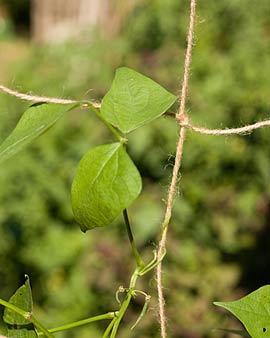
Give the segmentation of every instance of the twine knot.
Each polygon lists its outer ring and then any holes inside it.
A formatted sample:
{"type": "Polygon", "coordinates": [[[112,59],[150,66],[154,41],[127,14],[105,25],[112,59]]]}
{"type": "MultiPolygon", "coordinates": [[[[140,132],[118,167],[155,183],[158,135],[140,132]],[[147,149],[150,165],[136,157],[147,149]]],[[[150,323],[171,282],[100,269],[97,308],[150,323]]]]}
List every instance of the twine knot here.
{"type": "Polygon", "coordinates": [[[176,115],[176,119],[180,126],[183,127],[188,127],[189,125],[189,117],[184,113],[180,114],[178,114],[176,115]]]}

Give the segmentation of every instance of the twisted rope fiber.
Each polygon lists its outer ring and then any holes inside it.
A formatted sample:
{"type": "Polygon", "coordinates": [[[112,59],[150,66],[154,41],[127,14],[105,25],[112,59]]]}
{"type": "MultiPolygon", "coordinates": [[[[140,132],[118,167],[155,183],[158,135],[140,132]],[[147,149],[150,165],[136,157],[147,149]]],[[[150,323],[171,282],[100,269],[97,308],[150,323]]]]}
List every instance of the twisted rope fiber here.
{"type": "MultiPolygon", "coordinates": [[[[264,127],[270,126],[270,120],[259,121],[252,124],[237,128],[215,129],[210,129],[202,127],[196,126],[189,122],[189,121],[185,115],[184,116],[178,113],[176,116],[180,126],[198,133],[202,134],[218,136],[227,135],[240,135],[247,134],[257,129],[264,127]]],[[[79,101],[69,99],[65,99],[49,97],[32,95],[18,92],[2,85],[0,85],[0,92],[16,97],[22,100],[38,103],[44,102],[48,103],[63,104],[82,103],[79,101]]],[[[91,101],[91,104],[96,108],[100,108],[100,103],[91,101]]]]}
{"type": "MultiPolygon", "coordinates": [[[[79,101],[68,99],[55,98],[42,96],[31,95],[19,92],[11,89],[2,85],[0,85],[0,92],[16,97],[22,100],[29,101],[37,103],[46,102],[46,103],[63,104],[61,105],[81,103],[81,101],[79,101]]],[[[92,103],[95,108],[99,108],[100,104],[96,102],[92,102],[92,103]]]]}
{"type": "MultiPolygon", "coordinates": [[[[157,267],[156,275],[158,295],[159,315],[161,334],[161,338],[166,338],[167,336],[166,320],[165,307],[165,303],[162,284],[162,257],[166,250],[167,233],[169,224],[171,218],[173,205],[175,198],[178,178],[183,156],[183,149],[186,133],[186,126],[180,126],[179,136],[176,150],[176,154],[172,177],[168,192],[167,200],[162,233],[158,249],[158,258],[160,262],[157,267]]],[[[190,0],[190,13],[189,26],[187,36],[187,47],[185,56],[184,69],[181,92],[179,110],[176,117],[180,122],[188,124],[188,118],[185,113],[185,109],[188,92],[188,86],[190,74],[190,68],[192,57],[193,38],[196,13],[196,0],[190,0]]]]}
{"type": "Polygon", "coordinates": [[[259,121],[253,124],[252,124],[237,128],[217,129],[211,129],[195,126],[190,123],[187,121],[182,123],[180,119],[178,118],[179,122],[181,126],[194,131],[201,134],[212,135],[216,136],[229,135],[239,135],[248,134],[255,130],[263,127],[270,126],[270,120],[259,121]]]}

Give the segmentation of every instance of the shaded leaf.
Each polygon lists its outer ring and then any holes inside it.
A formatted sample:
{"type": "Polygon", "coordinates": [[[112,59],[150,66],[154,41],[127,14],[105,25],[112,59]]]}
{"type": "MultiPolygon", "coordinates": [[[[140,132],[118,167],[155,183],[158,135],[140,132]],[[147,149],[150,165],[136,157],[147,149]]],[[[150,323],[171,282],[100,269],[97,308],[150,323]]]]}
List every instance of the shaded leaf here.
{"type": "Polygon", "coordinates": [[[67,105],[53,104],[41,104],[37,105],[34,105],[27,109],[12,132],[7,138],[0,146],[0,163],[7,159],[11,157],[21,150],[37,137],[43,133],[48,129],[66,112],[74,108],[77,105],[71,104],[67,105]]]}
{"type": "MultiPolygon", "coordinates": [[[[25,283],[25,284],[19,288],[11,298],[10,297],[9,303],[10,303],[27,312],[32,312],[33,308],[33,304],[32,295],[30,284],[28,276],[25,283]]],[[[11,310],[5,307],[3,319],[5,323],[13,325],[15,324],[18,325],[25,325],[29,324],[29,321],[25,319],[25,318],[11,310]]]]}
{"type": "Polygon", "coordinates": [[[7,329],[7,337],[18,338],[34,338],[38,337],[33,325],[31,324],[26,327],[18,326],[14,326],[7,329]]]}
{"type": "Polygon", "coordinates": [[[233,329],[227,329],[219,328],[214,330],[221,331],[222,331],[226,333],[230,333],[232,334],[239,335],[245,338],[250,338],[250,336],[247,332],[243,330],[233,329]]]}
{"type": "Polygon", "coordinates": [[[97,147],[89,151],[81,160],[75,177],[72,186],[71,196],[73,212],[77,221],[80,225],[82,230],[85,231],[95,227],[107,226],[126,208],[137,198],[141,190],[141,179],[140,174],[121,143],[114,143],[97,147]]]}
{"type": "Polygon", "coordinates": [[[243,324],[247,330],[251,337],[256,338],[270,337],[270,285],[266,285],[253,292],[237,301],[227,302],[215,302],[214,304],[218,306],[222,307],[226,309],[236,316],[243,324]]]}
{"type": "Polygon", "coordinates": [[[124,133],[127,133],[155,119],[160,116],[169,109],[172,104],[176,101],[176,96],[170,93],[158,84],[149,78],[131,69],[123,67],[116,70],[115,78],[109,91],[102,100],[101,113],[106,120],[124,133]]]}

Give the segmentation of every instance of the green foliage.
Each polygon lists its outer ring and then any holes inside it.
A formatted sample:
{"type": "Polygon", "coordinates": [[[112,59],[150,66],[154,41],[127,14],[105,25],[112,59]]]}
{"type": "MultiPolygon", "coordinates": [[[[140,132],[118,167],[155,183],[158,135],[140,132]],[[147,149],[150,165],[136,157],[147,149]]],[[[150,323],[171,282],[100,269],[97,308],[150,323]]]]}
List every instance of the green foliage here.
{"type": "Polygon", "coordinates": [[[128,133],[153,120],[160,116],[169,109],[176,99],[176,97],[167,91],[158,84],[145,76],[131,69],[125,67],[117,69],[114,80],[111,88],[102,101],[101,112],[105,119],[124,133],[128,133]]]}
{"type": "Polygon", "coordinates": [[[28,327],[30,328],[8,328],[7,333],[7,337],[28,338],[34,338],[38,337],[38,336],[35,331],[33,327],[32,328],[28,327]]]}
{"type": "MultiPolygon", "coordinates": [[[[24,317],[8,308],[5,308],[3,319],[7,325],[5,329],[5,335],[8,337],[31,338],[38,337],[38,336],[33,325],[28,322],[24,317]]],[[[18,308],[23,310],[29,313],[32,313],[33,309],[32,291],[31,290],[29,279],[30,278],[26,277],[26,281],[24,285],[20,287],[10,299],[9,302],[10,303],[18,308]]]]}
{"type": "MultiPolygon", "coordinates": [[[[27,325],[28,321],[49,338],[54,337],[51,333],[65,330],[84,325],[97,320],[108,319],[112,320],[106,329],[103,336],[115,338],[120,324],[129,306],[131,299],[136,296],[135,290],[137,279],[155,268],[158,262],[156,251],[153,259],[146,265],[139,253],[134,240],[128,216],[127,209],[140,193],[142,184],[139,172],[127,153],[124,145],[127,141],[106,120],[100,113],[99,108],[89,109],[94,112],[120,142],[97,147],[86,154],[80,162],[72,187],[72,204],[75,217],[79,223],[83,232],[95,227],[100,227],[108,225],[124,210],[123,214],[132,251],[136,264],[136,268],[130,278],[130,284],[128,289],[124,289],[126,293],[126,299],[120,304],[117,312],[112,311],[102,315],[75,322],[49,330],[36,320],[32,313],[32,296],[28,278],[25,285],[19,289],[11,299],[10,304],[0,298],[0,304],[7,307],[4,314],[4,322],[16,326],[8,329],[8,333],[16,336],[23,335],[32,335],[32,325],[29,331],[19,331],[26,328],[17,327],[21,325],[27,325]],[[12,311],[16,314],[14,319],[12,311]],[[15,318],[19,315],[19,319],[15,318]]],[[[2,157],[5,159],[15,154],[39,135],[41,131],[45,131],[59,119],[63,113],[59,114],[58,110],[46,109],[39,109],[44,107],[43,103],[29,109],[17,125],[15,129],[3,144],[2,157]]],[[[143,114],[143,119],[138,119],[133,128],[137,128],[142,124],[148,122],[147,116],[150,116],[150,120],[156,118],[153,113],[157,114],[157,100],[154,100],[153,91],[157,93],[157,87],[161,95],[160,86],[137,73],[134,77],[141,80],[135,82],[135,87],[140,90],[134,90],[133,78],[130,78],[132,91],[129,87],[129,95],[119,95],[115,88],[114,99],[122,106],[126,104],[131,108],[130,102],[136,102],[140,105],[146,103],[153,103],[153,107],[146,105],[149,111],[143,114]],[[142,87],[148,94],[146,100],[142,100],[142,87]],[[143,81],[151,84],[147,87],[142,86],[143,81]]],[[[147,307],[145,305],[135,326],[146,312],[147,307]]],[[[127,69],[122,69],[123,74],[135,72],[127,69]]],[[[158,99],[166,99],[166,106],[169,97],[162,96],[158,99]]],[[[159,105],[164,109],[163,101],[159,101],[159,105]]],[[[75,108],[75,104],[68,109],[75,108]]],[[[146,295],[144,291],[139,292],[146,295]]],[[[123,117],[120,111],[119,116],[123,117]]]]}
{"type": "Polygon", "coordinates": [[[214,304],[218,306],[222,307],[228,310],[236,316],[244,325],[248,332],[252,338],[270,337],[270,326],[269,322],[270,312],[270,285],[266,285],[253,292],[237,301],[227,302],[215,302],[214,304]]]}
{"type": "Polygon", "coordinates": [[[80,162],[75,178],[72,185],[72,191],[71,195],[74,214],[83,231],[85,231],[95,227],[106,226],[113,222],[115,218],[135,200],[141,191],[141,176],[121,143],[112,143],[114,144],[103,145],[95,148],[87,153],[80,162]]]}
{"type": "MultiPolygon", "coordinates": [[[[31,289],[30,284],[28,276],[24,285],[20,287],[10,299],[9,302],[10,303],[27,312],[32,313],[33,309],[33,302],[31,289]]],[[[29,324],[29,321],[25,319],[25,318],[11,310],[7,308],[6,308],[4,312],[4,316],[3,318],[5,323],[13,325],[25,325],[29,324]]]]}
{"type": "MultiPolygon", "coordinates": [[[[84,237],[79,232],[73,218],[69,200],[69,190],[77,163],[88,149],[104,142],[112,142],[112,137],[92,115],[81,110],[70,114],[27,149],[0,166],[0,289],[3,297],[12,293],[25,273],[30,274],[38,315],[48,324],[53,325],[91,314],[100,313],[116,306],[114,300],[105,296],[114,292],[126,279],[132,263],[121,219],[115,220],[118,226],[98,229],[84,237]]],[[[232,298],[269,282],[269,213],[270,191],[269,183],[270,163],[269,130],[260,130],[247,137],[213,138],[190,133],[187,139],[179,195],[175,205],[174,219],[170,232],[164,276],[171,334],[186,337],[223,337],[224,333],[210,330],[216,327],[235,327],[233,320],[221,314],[210,306],[214,299],[232,298]]],[[[20,86],[20,90],[54,96],[78,98],[102,98],[109,88],[115,69],[123,64],[136,69],[161,83],[173,93],[177,93],[185,43],[188,2],[154,0],[147,2],[142,1],[130,16],[121,36],[113,41],[91,38],[91,43],[69,43],[64,45],[29,47],[26,43],[27,54],[20,51],[21,44],[16,44],[10,53],[7,47],[3,55],[11,61],[17,54],[18,62],[7,65],[7,60],[1,58],[1,68],[10,74],[5,80],[20,86]]],[[[194,123],[209,127],[233,127],[269,117],[270,42],[269,37],[269,1],[220,0],[213,2],[199,1],[189,103],[190,117],[194,123]]],[[[129,152],[143,176],[144,191],[129,212],[140,247],[147,257],[155,245],[164,205],[162,201],[167,187],[173,159],[167,155],[173,155],[177,130],[175,123],[168,118],[161,118],[129,134],[129,152]]],[[[136,300],[118,337],[148,338],[159,337],[154,311],[148,312],[148,320],[143,320],[131,335],[129,323],[136,321],[137,310],[141,302],[136,300]]],[[[0,95],[0,139],[4,138],[17,122],[22,103],[0,95]]],[[[59,337],[100,337],[103,327],[94,325],[72,332],[60,333],[59,337]]],[[[154,295],[154,284],[144,281],[141,286],[154,295]]]]}
{"type": "Polygon", "coordinates": [[[63,114],[69,110],[73,109],[75,105],[71,105],[49,104],[38,104],[28,108],[21,118],[13,132],[9,135],[7,139],[0,145],[0,163],[4,161],[14,155],[47,130],[63,116],[63,114]]]}

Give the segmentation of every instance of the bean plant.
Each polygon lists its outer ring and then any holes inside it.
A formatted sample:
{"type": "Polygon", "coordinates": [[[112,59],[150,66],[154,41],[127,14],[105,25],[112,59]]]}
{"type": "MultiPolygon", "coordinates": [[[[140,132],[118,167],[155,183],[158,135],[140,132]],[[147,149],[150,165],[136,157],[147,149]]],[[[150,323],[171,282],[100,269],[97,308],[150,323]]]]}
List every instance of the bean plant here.
{"type": "MultiPolygon", "coordinates": [[[[110,309],[107,313],[52,328],[47,328],[35,317],[29,276],[25,276],[25,282],[8,301],[0,299],[0,304],[5,307],[3,319],[5,326],[5,336],[12,337],[32,338],[40,336],[53,337],[55,333],[99,321],[107,321],[108,324],[103,334],[103,338],[117,338],[121,322],[133,298],[139,295],[145,297],[145,302],[136,322],[130,329],[135,327],[146,313],[151,298],[147,291],[137,289],[137,280],[153,270],[163,258],[154,251],[152,260],[146,262],[137,249],[127,209],[136,201],[142,190],[142,180],[139,171],[128,153],[128,137],[130,132],[162,116],[175,102],[177,97],[149,78],[129,68],[123,67],[116,70],[116,74],[110,89],[103,99],[100,105],[91,101],[85,101],[63,104],[40,102],[29,107],[22,116],[14,130],[0,146],[0,165],[5,165],[5,161],[14,156],[65,116],[67,112],[76,109],[86,109],[97,116],[101,122],[109,128],[114,139],[113,143],[99,145],[87,152],[80,161],[71,188],[71,203],[75,219],[83,233],[98,227],[109,227],[115,219],[122,214],[127,232],[135,268],[130,278],[128,287],[120,286],[115,295],[119,305],[117,309],[110,309]]],[[[270,285],[266,285],[243,298],[232,302],[215,302],[215,305],[225,308],[233,314],[244,324],[246,331],[222,329],[225,331],[255,338],[270,337],[270,285]]]]}
{"type": "Polygon", "coordinates": [[[102,337],[108,337],[113,338],[117,336],[120,324],[133,298],[139,295],[145,297],[145,303],[132,329],[136,326],[146,312],[151,297],[143,290],[136,290],[137,280],[155,268],[158,263],[157,252],[154,251],[152,260],[148,262],[144,261],[136,246],[127,209],[140,195],[142,188],[142,180],[139,171],[129,155],[127,147],[129,133],[163,115],[176,101],[176,97],[151,79],[129,68],[123,67],[117,69],[111,88],[104,97],[100,105],[90,101],[86,101],[67,104],[58,104],[42,102],[30,106],[22,116],[14,130],[0,146],[0,162],[3,166],[5,161],[15,155],[60,120],[69,111],[80,108],[89,110],[99,118],[109,129],[115,139],[113,143],[100,145],[88,151],[80,161],[71,188],[71,203],[75,219],[83,233],[95,228],[109,226],[122,213],[130,243],[131,251],[133,255],[135,268],[127,288],[120,287],[115,294],[119,304],[119,309],[112,309],[107,313],[88,318],[78,322],[74,322],[51,329],[45,328],[33,313],[33,303],[29,277],[27,275],[25,284],[18,289],[9,301],[0,300],[0,302],[5,308],[3,320],[6,325],[6,335],[10,337],[35,337],[43,335],[49,337],[53,337],[54,333],[71,329],[94,322],[106,319],[109,323],[102,337]],[[120,293],[125,295],[120,298],[120,293]]]}

